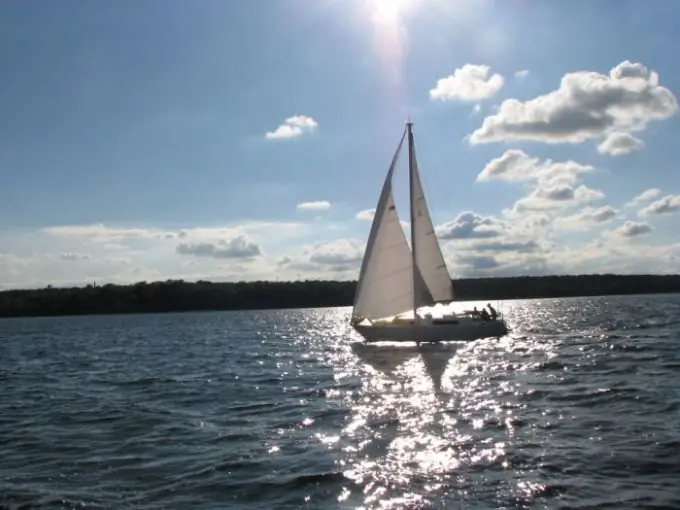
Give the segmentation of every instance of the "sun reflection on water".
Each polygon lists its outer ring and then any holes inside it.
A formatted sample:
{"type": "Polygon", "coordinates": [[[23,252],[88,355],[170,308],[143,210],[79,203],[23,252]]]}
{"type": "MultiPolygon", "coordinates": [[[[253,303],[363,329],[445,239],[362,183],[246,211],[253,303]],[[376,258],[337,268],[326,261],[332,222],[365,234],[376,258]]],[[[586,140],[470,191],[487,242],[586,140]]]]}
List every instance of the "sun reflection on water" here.
{"type": "MultiPolygon", "coordinates": [[[[507,470],[513,468],[514,487],[503,488],[503,495],[516,494],[519,499],[530,498],[529,492],[536,492],[537,482],[525,472],[509,452],[519,441],[517,429],[526,425],[519,415],[525,406],[519,397],[526,395],[521,374],[538,359],[546,360],[551,358],[550,346],[536,344],[520,334],[495,341],[414,346],[368,345],[357,342],[348,345],[346,339],[352,333],[346,332],[345,341],[334,346],[331,362],[335,369],[338,383],[353,377],[359,388],[335,394],[349,411],[339,436],[333,439],[340,452],[339,467],[348,481],[337,496],[339,502],[358,508],[425,508],[464,500],[480,478],[492,481],[496,478],[507,484],[507,470]]],[[[536,446],[544,442],[546,430],[535,430],[531,436],[536,446]]],[[[329,437],[320,437],[319,441],[331,441],[329,437]]]]}

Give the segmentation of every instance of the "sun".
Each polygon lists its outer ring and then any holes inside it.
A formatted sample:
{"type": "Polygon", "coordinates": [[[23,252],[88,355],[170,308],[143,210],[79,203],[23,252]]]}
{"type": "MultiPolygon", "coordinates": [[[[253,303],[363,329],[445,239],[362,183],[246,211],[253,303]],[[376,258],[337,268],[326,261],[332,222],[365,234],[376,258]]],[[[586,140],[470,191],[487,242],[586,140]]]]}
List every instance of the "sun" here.
{"type": "Polygon", "coordinates": [[[374,21],[379,24],[392,25],[399,23],[407,12],[417,0],[367,0],[374,21]]]}

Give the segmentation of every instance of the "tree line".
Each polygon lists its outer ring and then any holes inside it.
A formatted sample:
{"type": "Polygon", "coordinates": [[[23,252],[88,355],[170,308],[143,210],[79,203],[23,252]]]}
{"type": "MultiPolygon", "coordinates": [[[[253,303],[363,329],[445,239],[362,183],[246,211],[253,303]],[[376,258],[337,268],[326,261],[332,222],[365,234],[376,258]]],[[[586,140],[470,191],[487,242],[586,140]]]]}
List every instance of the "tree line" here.
{"type": "MultiPolygon", "coordinates": [[[[192,311],[302,308],[345,306],[352,305],[356,285],[356,281],[322,281],[314,280],[281,282],[271,281],[225,282],[168,280],[124,285],[111,284],[64,288],[50,286],[38,289],[8,290],[0,291],[0,317],[171,312],[192,311]]],[[[628,294],[680,292],[680,275],[624,275],[604,274],[592,275],[457,279],[453,283],[457,300],[495,300],[628,294]]]]}

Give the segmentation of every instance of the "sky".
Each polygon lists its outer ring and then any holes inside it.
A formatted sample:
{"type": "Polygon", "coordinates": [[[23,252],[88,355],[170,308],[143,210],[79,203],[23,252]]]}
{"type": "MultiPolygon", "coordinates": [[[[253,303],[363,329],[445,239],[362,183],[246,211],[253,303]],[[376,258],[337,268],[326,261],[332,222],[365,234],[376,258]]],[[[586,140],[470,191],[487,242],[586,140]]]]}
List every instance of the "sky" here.
{"type": "MultiPolygon", "coordinates": [[[[261,279],[356,278],[382,183],[408,118],[412,119],[419,166],[431,213],[452,277],[601,273],[676,273],[680,265],[680,179],[677,160],[679,70],[677,62],[679,2],[496,0],[153,0],[34,2],[3,0],[0,29],[0,288],[174,279],[227,281],[261,279]]],[[[408,222],[407,173],[404,163],[396,169],[394,184],[400,218],[408,222]]]]}

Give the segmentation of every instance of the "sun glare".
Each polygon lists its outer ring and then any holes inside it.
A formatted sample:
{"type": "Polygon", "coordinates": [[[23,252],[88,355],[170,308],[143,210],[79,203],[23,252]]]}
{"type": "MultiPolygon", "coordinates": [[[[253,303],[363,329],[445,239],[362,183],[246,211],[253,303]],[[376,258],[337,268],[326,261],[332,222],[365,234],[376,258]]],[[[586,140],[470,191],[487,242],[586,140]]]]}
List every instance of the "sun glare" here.
{"type": "Polygon", "coordinates": [[[382,24],[391,25],[398,24],[406,13],[416,0],[367,0],[375,22],[382,24]]]}

